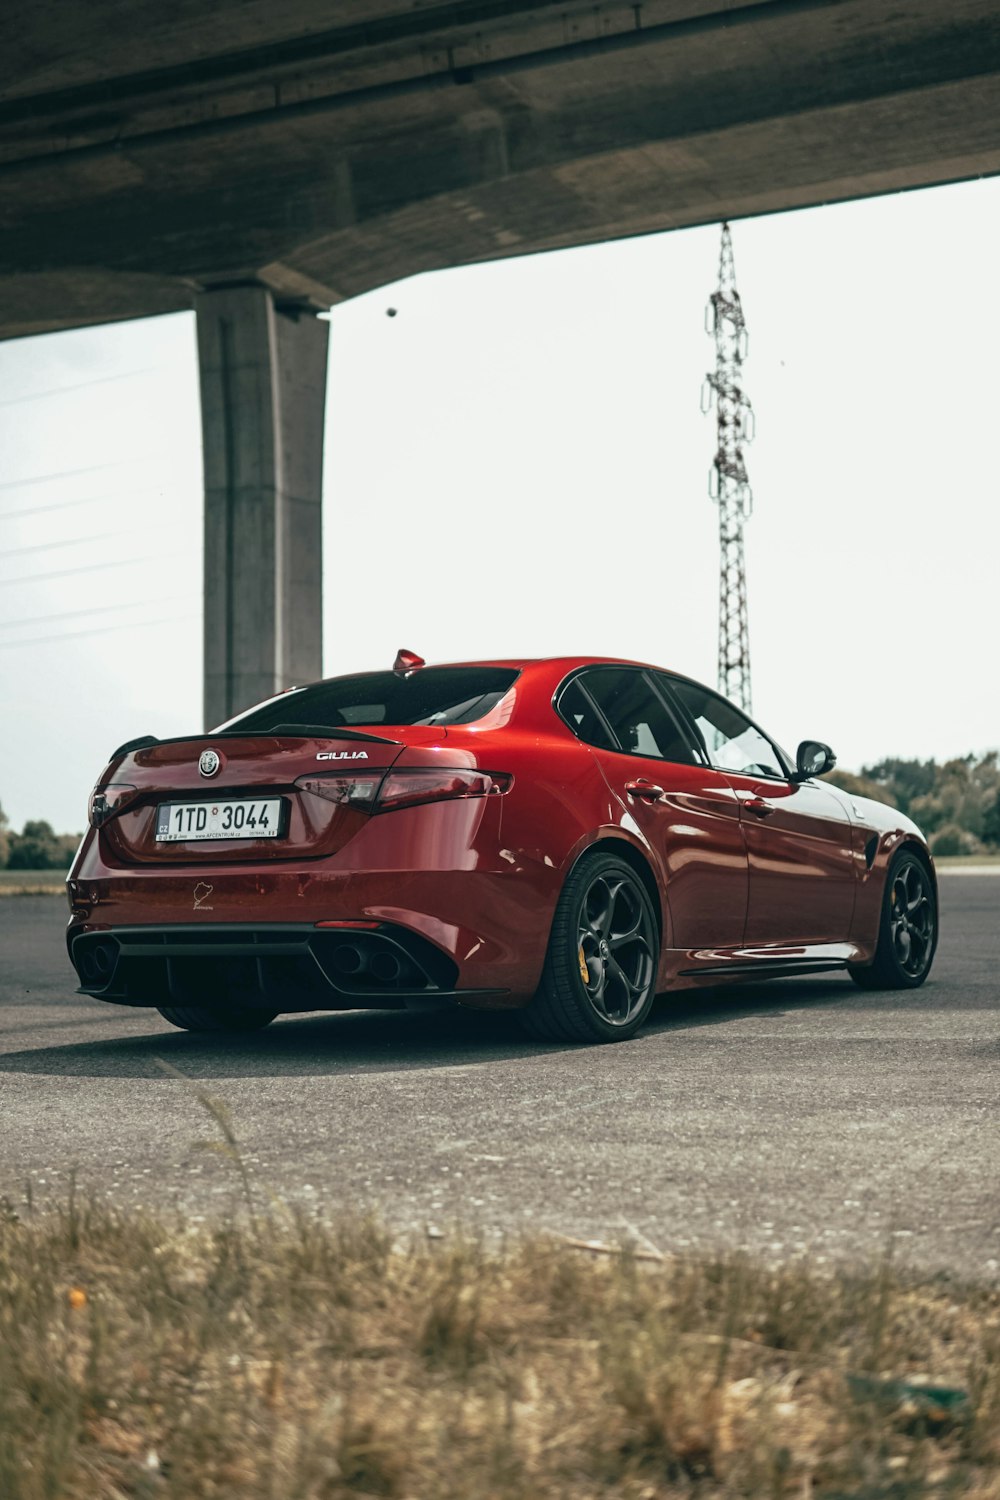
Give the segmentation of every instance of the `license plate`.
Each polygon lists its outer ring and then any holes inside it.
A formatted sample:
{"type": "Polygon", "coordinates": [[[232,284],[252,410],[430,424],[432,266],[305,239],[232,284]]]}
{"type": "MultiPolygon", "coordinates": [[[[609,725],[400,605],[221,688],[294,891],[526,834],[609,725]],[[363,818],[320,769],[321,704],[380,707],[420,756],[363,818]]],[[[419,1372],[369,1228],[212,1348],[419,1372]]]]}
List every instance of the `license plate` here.
{"type": "Polygon", "coordinates": [[[187,842],[213,840],[275,838],[282,834],[284,803],[282,798],[253,800],[243,798],[238,800],[200,801],[192,803],[163,804],[158,807],[155,840],[159,842],[187,842]]]}

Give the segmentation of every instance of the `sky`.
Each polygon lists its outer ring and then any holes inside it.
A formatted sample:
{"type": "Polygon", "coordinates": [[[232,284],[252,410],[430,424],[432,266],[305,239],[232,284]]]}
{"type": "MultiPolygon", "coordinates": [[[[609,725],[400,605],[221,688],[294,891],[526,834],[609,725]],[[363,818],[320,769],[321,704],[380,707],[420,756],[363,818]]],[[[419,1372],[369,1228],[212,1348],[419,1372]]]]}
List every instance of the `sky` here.
{"type": "MultiPolygon", "coordinates": [[[[324,487],[324,674],[388,667],[402,645],[432,661],[590,652],[650,661],[716,682],[719,517],[707,490],[716,428],[700,409],[701,384],[715,357],[703,313],[717,276],[717,225],[419,276],[332,309],[324,487]]],[[[820,737],[849,769],[890,755],[947,758],[1000,745],[996,663],[998,521],[995,461],[1000,306],[993,289],[1000,178],[734,223],[732,244],[750,341],[744,373],[758,428],[746,457],[756,504],[746,535],[754,716],[784,745],[820,737]]],[[[0,343],[0,803],[15,827],[40,816],[64,832],[83,828],[88,791],[114,745],[139,734],[174,735],[201,730],[201,461],[194,314],[177,315],[0,343]]]]}

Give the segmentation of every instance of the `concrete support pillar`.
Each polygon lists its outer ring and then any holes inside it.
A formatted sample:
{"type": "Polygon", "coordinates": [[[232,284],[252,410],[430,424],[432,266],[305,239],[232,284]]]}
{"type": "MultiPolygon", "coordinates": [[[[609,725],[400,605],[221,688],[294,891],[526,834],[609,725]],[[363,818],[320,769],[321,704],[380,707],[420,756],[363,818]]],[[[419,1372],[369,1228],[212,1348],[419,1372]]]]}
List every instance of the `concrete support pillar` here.
{"type": "Polygon", "coordinates": [[[204,464],[204,715],[208,729],[274,692],[321,676],[322,584],[321,525],[322,467],[328,324],[307,311],[280,311],[267,287],[251,285],[204,292],[197,302],[204,464]]]}

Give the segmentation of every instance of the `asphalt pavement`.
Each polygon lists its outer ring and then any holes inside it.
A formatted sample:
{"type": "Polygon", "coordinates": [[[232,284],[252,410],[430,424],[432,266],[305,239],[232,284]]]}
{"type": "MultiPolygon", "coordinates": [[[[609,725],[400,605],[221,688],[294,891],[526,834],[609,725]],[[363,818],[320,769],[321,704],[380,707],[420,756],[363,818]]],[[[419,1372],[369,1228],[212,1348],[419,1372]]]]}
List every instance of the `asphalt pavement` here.
{"type": "Polygon", "coordinates": [[[883,994],[858,992],[846,977],[817,977],[660,1000],[648,1027],[630,1044],[588,1048],[538,1045],[522,1038],[510,1018],[450,1012],[427,1015],[368,1013],[290,1017],[251,1037],[201,1037],[174,1031],[154,1013],[104,1005],[77,996],[63,945],[64,902],[51,896],[0,899],[0,1193],[14,1203],[64,1200],[73,1170],[83,1188],[116,1202],[214,1217],[239,1201],[233,1166],[197,1144],[218,1134],[198,1092],[227,1104],[261,1205],[283,1200],[331,1217],[342,1207],[376,1206],[401,1227],[472,1224],[489,1233],[545,1228],[587,1239],[637,1238],[662,1250],[742,1249],[774,1259],[864,1260],[891,1247],[898,1260],[929,1270],[1000,1280],[1000,878],[942,875],[942,938],[932,978],[918,991],[883,994]],[[185,1074],[186,1082],[163,1073],[159,1059],[185,1074]]]}

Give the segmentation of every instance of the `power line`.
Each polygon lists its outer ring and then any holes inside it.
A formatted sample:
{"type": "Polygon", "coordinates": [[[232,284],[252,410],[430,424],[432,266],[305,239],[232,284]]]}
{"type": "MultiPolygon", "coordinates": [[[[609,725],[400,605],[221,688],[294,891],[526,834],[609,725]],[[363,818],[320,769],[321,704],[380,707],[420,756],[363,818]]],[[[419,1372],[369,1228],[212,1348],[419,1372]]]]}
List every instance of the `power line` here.
{"type": "Polygon", "coordinates": [[[150,462],[169,455],[171,449],[163,449],[150,454],[133,458],[110,461],[95,465],[66,471],[54,471],[47,474],[23,479],[0,482],[0,490],[28,487],[65,478],[70,478],[107,471],[111,469],[131,466],[150,462]]]}
{"type": "Polygon", "coordinates": [[[0,401],[0,408],[10,407],[53,397],[100,385],[122,381],[148,375],[157,372],[158,367],[144,367],[134,371],[129,371],[103,377],[99,377],[67,386],[51,388],[47,390],[0,401]]]}
{"type": "Polygon", "coordinates": [[[130,630],[149,628],[155,626],[201,618],[197,613],[162,617],[158,619],[95,628],[83,631],[71,631],[17,641],[0,641],[0,650],[8,648],[33,645],[130,630]]]}
{"type": "Polygon", "coordinates": [[[3,551],[4,558],[20,555],[26,553],[92,543],[96,543],[119,537],[121,533],[117,531],[34,544],[13,548],[5,547],[3,551]]]}
{"type": "Polygon", "coordinates": [[[35,506],[29,506],[15,511],[0,511],[0,522],[34,516],[54,511],[59,511],[107,501],[130,500],[140,496],[170,493],[170,486],[156,485],[135,489],[131,488],[118,494],[106,493],[70,500],[35,506]]]}
{"type": "Polygon", "coordinates": [[[40,514],[88,505],[115,498],[130,498],[137,493],[146,493],[150,491],[124,491],[121,497],[111,496],[105,494],[86,497],[74,500],[58,502],[40,506],[26,507],[19,510],[0,512],[0,522],[35,516],[40,514]]]}
{"type": "Polygon", "coordinates": [[[52,623],[62,620],[104,613],[121,612],[131,609],[143,608],[168,602],[180,602],[201,597],[201,592],[171,595],[149,600],[139,600],[127,603],[91,607],[86,609],[60,612],[43,616],[28,617],[12,621],[0,621],[0,629],[18,629],[28,625],[52,623]]]}
{"type": "Polygon", "coordinates": [[[147,561],[163,561],[182,556],[190,556],[186,551],[176,551],[171,553],[161,554],[148,554],[135,558],[117,560],[39,574],[26,575],[20,578],[8,579],[0,579],[0,587],[26,583],[32,583],[76,575],[101,570],[134,565],[147,561]]]}

